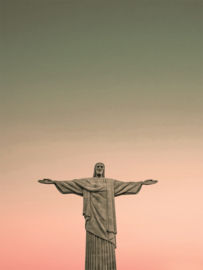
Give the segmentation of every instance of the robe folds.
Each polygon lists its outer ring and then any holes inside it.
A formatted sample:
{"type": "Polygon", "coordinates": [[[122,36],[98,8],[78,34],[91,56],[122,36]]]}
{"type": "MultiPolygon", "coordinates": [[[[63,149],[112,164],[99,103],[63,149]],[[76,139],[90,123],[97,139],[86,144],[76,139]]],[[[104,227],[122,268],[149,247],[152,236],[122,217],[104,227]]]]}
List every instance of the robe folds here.
{"type": "Polygon", "coordinates": [[[89,178],[77,179],[69,181],[54,181],[57,188],[62,194],[75,194],[83,197],[83,214],[86,221],[85,226],[86,231],[112,243],[116,247],[116,233],[117,235],[116,221],[115,204],[114,197],[122,195],[137,194],[140,190],[142,186],[142,182],[124,182],[112,179],[104,178],[100,178],[95,177],[89,178]]]}
{"type": "Polygon", "coordinates": [[[142,182],[123,182],[112,179],[92,177],[92,178],[77,179],[69,181],[54,181],[57,188],[62,194],[75,194],[83,197],[83,214],[86,221],[85,223],[86,235],[86,249],[85,270],[116,270],[116,260],[115,256],[116,240],[117,229],[116,226],[116,218],[114,197],[122,195],[137,194],[140,190],[142,186],[142,182]]]}

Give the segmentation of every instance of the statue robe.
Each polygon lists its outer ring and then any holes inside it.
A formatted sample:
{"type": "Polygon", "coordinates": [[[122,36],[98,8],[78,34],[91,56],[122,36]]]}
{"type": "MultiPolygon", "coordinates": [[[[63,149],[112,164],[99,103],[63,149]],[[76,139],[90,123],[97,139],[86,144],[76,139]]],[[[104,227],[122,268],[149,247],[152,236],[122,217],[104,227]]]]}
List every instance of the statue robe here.
{"type": "Polygon", "coordinates": [[[122,195],[137,194],[140,190],[142,186],[142,182],[124,182],[112,179],[92,177],[92,178],[77,179],[69,181],[54,181],[57,188],[62,194],[75,194],[83,197],[83,214],[86,220],[85,227],[87,232],[86,245],[86,270],[112,270],[116,269],[115,255],[117,227],[116,226],[116,218],[114,197],[122,195]],[[95,260],[91,259],[95,256],[95,260]],[[98,252],[96,252],[98,248],[98,252]]]}

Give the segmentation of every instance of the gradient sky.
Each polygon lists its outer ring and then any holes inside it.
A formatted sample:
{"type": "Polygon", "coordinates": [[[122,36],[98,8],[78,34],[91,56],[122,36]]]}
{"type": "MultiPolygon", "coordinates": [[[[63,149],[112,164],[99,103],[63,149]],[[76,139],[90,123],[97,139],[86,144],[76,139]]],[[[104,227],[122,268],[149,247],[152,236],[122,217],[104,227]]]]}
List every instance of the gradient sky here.
{"type": "Polygon", "coordinates": [[[84,220],[82,216],[82,198],[74,195],[62,195],[52,186],[39,185],[37,179],[68,180],[92,176],[94,164],[99,161],[106,163],[106,177],[126,181],[139,181],[152,178],[159,180],[158,184],[151,186],[144,186],[139,194],[134,196],[123,196],[116,198],[117,224],[118,229],[116,254],[118,270],[202,270],[203,232],[202,202],[203,174],[201,165],[203,160],[202,129],[203,98],[202,93],[202,47],[202,1],[35,1],[1,1],[1,214],[0,218],[1,234],[0,255],[1,259],[0,266],[1,270],[84,270],[85,250],[85,237],[84,220]]]}

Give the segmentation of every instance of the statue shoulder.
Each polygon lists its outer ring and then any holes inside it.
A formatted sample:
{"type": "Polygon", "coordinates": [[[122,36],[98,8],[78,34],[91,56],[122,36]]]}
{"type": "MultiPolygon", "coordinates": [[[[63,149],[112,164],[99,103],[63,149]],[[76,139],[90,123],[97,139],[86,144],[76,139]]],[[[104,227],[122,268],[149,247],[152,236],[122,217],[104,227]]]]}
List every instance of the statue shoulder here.
{"type": "Polygon", "coordinates": [[[93,182],[93,178],[82,178],[80,179],[75,179],[74,182],[75,184],[80,186],[82,188],[86,188],[90,186],[92,186],[93,182]]]}
{"type": "Polygon", "coordinates": [[[117,182],[117,180],[109,178],[105,178],[107,183],[112,183],[113,185],[116,180],[117,182]]]}
{"type": "Polygon", "coordinates": [[[87,182],[92,180],[94,178],[92,177],[85,177],[87,178],[74,179],[74,181],[87,182]]]}

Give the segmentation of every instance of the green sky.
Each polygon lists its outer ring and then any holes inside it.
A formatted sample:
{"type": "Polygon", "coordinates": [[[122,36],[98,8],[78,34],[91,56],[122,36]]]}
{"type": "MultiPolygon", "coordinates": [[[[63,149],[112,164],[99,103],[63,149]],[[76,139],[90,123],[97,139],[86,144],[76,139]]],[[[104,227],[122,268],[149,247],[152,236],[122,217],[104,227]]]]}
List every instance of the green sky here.
{"type": "Polygon", "coordinates": [[[96,140],[100,138],[105,141],[119,141],[138,140],[142,138],[165,139],[195,139],[200,137],[202,99],[202,1],[74,1],[1,1],[1,26],[2,30],[1,45],[1,97],[2,139],[4,148],[17,143],[37,141],[43,138],[55,140],[96,140]]]}

